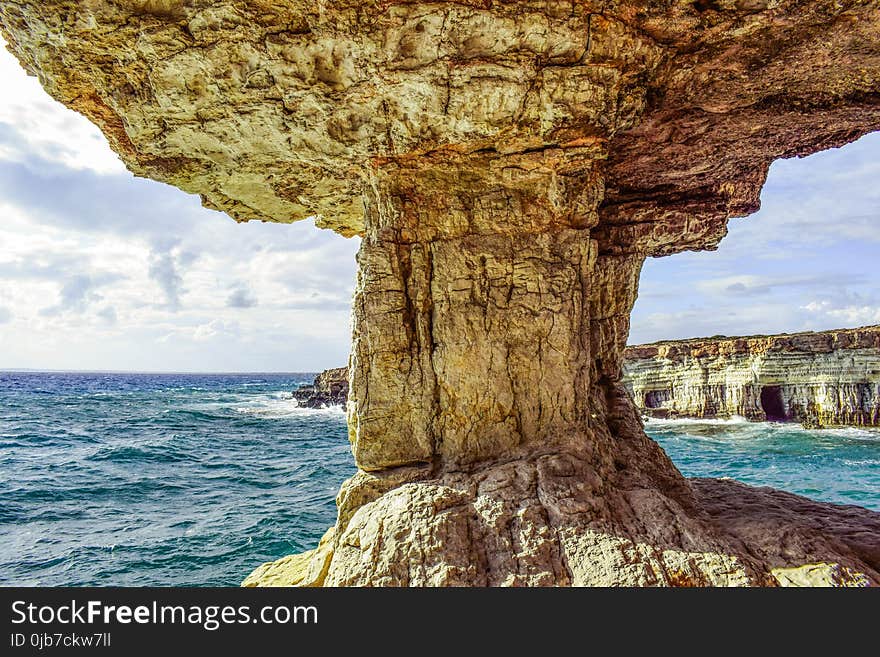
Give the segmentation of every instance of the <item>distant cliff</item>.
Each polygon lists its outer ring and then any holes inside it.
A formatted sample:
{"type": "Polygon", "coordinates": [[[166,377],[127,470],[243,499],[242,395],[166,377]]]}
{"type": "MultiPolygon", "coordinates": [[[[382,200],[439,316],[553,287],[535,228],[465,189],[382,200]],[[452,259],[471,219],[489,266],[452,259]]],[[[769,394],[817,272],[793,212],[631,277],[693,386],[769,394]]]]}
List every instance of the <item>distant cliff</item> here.
{"type": "Polygon", "coordinates": [[[764,336],[706,338],[664,342],[628,347],[625,352],[624,381],[641,413],[655,417],[723,418],[738,415],[754,421],[783,421],[798,422],[810,427],[855,426],[880,426],[880,325],[861,328],[764,336]]]}
{"type": "Polygon", "coordinates": [[[313,384],[302,386],[293,392],[293,398],[297,400],[299,406],[318,408],[345,404],[348,396],[348,371],[346,367],[324,370],[314,380],[313,384]]]}

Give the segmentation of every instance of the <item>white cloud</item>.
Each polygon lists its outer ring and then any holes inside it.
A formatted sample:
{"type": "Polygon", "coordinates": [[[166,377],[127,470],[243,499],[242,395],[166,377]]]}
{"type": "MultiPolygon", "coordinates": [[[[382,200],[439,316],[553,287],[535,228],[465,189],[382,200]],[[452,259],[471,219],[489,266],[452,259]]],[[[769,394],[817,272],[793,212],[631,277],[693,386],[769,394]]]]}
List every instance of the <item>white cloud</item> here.
{"type": "Polygon", "coordinates": [[[98,288],[108,285],[124,277],[121,275],[104,273],[95,275],[85,274],[78,274],[67,277],[61,285],[58,303],[40,310],[40,314],[46,316],[55,316],[65,312],[85,312],[93,304],[101,301],[105,298],[97,292],[98,288]]]}
{"type": "Polygon", "coordinates": [[[163,249],[155,249],[151,252],[148,273],[149,277],[158,285],[164,296],[166,307],[173,312],[179,311],[181,303],[180,297],[187,291],[183,286],[183,277],[180,270],[191,263],[196,257],[168,248],[163,249]]]}
{"type": "Polygon", "coordinates": [[[864,282],[865,276],[858,273],[829,272],[821,275],[796,274],[778,275],[762,275],[744,274],[725,276],[696,281],[696,289],[705,294],[723,297],[737,297],[766,295],[772,292],[787,288],[813,289],[822,287],[851,285],[864,282]]]}
{"type": "Polygon", "coordinates": [[[112,325],[116,323],[117,319],[117,315],[114,307],[110,306],[107,306],[98,311],[96,315],[105,321],[108,325],[112,325]]]}
{"type": "Polygon", "coordinates": [[[315,228],[310,221],[296,224],[237,224],[227,216],[201,207],[198,198],[162,184],[136,178],[126,172],[95,127],[47,97],[34,79],[28,79],[8,54],[0,51],[0,77],[5,87],[0,103],[0,333],[0,367],[217,371],[309,371],[342,364],[347,358],[350,338],[349,305],[355,278],[354,253],[359,243],[315,228]]]}
{"type": "Polygon", "coordinates": [[[257,298],[249,286],[239,282],[231,291],[226,300],[226,306],[232,308],[250,308],[256,306],[258,302],[257,298]]]}
{"type": "Polygon", "coordinates": [[[880,324],[880,305],[876,304],[848,305],[839,306],[828,300],[811,302],[801,307],[816,319],[823,320],[831,319],[843,326],[856,326],[874,324],[880,324]]]}
{"type": "Polygon", "coordinates": [[[200,325],[194,328],[192,332],[192,338],[196,341],[206,341],[221,336],[228,336],[237,337],[240,333],[239,325],[235,322],[228,322],[216,319],[204,324],[200,325]]]}

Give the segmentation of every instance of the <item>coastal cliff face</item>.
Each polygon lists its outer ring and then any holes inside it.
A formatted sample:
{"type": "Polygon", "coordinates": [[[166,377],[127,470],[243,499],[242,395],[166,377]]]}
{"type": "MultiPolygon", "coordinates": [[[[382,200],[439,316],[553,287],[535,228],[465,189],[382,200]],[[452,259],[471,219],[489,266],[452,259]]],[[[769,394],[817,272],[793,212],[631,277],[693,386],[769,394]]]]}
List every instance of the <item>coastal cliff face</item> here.
{"type": "Polygon", "coordinates": [[[880,325],[862,328],[782,335],[679,340],[629,347],[625,350],[624,381],[641,413],[655,417],[727,418],[736,415],[757,421],[792,421],[811,427],[851,426],[880,426],[880,325]]]}
{"type": "Polygon", "coordinates": [[[729,217],[753,213],[770,162],[844,144],[880,126],[880,14],[876,0],[683,1],[345,2],[198,0],[22,0],[0,3],[0,27],[12,50],[53,96],[94,120],[132,171],[176,185],[237,219],[288,222],[317,215],[317,225],[363,236],[354,309],[348,409],[350,439],[359,471],[338,493],[338,520],[314,551],[261,567],[246,584],[355,585],[734,585],[805,583],[880,583],[879,515],[722,482],[688,482],[644,431],[619,375],[643,258],[718,245],[729,217]]]}
{"type": "Polygon", "coordinates": [[[347,401],[349,388],[347,368],[335,368],[324,371],[317,375],[312,385],[303,385],[292,393],[293,398],[297,401],[298,405],[311,408],[345,405],[347,401]]]}

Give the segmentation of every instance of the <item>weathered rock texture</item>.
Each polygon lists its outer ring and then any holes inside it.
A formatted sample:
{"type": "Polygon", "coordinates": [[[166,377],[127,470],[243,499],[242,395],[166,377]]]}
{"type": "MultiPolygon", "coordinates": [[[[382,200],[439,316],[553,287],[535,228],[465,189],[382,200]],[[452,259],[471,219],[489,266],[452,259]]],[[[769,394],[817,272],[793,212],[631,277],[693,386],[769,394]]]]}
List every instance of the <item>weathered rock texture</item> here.
{"type": "Polygon", "coordinates": [[[347,401],[349,387],[348,378],[348,369],[343,367],[326,370],[317,375],[312,385],[303,385],[292,393],[293,398],[297,401],[298,405],[311,408],[345,405],[347,401]]]}
{"type": "Polygon", "coordinates": [[[669,341],[626,348],[624,366],[624,383],[633,395],[637,408],[644,414],[655,417],[679,417],[708,418],[740,416],[757,421],[791,421],[814,427],[847,426],[880,426],[880,325],[862,328],[765,336],[711,338],[669,341]]]}
{"type": "Polygon", "coordinates": [[[348,408],[352,446],[360,472],[340,490],[338,523],[313,554],[252,583],[347,584],[754,584],[801,582],[817,571],[828,581],[879,582],[875,514],[774,499],[772,519],[784,524],[793,547],[752,551],[749,543],[761,509],[729,519],[715,495],[738,505],[746,493],[732,485],[691,486],[645,434],[620,377],[621,362],[643,257],[717,245],[728,217],[753,212],[770,161],[840,145],[880,126],[880,15],[877,0],[583,1],[336,2],[289,0],[20,0],[0,3],[0,22],[11,48],[53,96],[97,122],[131,170],[203,195],[204,202],[241,220],[293,221],[310,215],[345,235],[361,234],[348,408]],[[814,512],[841,517],[834,523],[812,523],[814,512]]]}

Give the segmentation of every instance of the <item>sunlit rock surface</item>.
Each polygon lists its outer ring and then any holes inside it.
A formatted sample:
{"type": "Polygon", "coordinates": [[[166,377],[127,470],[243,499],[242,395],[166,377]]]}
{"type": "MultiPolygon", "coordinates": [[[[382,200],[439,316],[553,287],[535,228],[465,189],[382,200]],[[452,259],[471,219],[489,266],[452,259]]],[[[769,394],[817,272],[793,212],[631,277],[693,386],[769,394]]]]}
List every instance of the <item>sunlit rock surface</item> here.
{"type": "Polygon", "coordinates": [[[55,98],[93,119],[131,170],[202,195],[205,204],[241,220],[293,221],[315,215],[320,226],[363,237],[354,307],[348,417],[358,474],[340,488],[338,523],[312,555],[261,568],[248,584],[351,585],[756,585],[812,581],[806,572],[846,573],[822,580],[880,583],[876,513],[769,495],[726,483],[690,484],[647,436],[619,376],[643,258],[718,245],[729,217],[754,212],[770,161],[842,145],[880,126],[880,14],[876,0],[707,2],[366,2],[187,0],[23,0],[0,3],[0,27],[13,52],[55,98]],[[785,534],[796,548],[763,540],[770,527],[785,534]]]}

